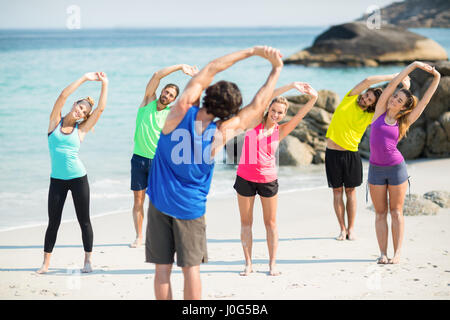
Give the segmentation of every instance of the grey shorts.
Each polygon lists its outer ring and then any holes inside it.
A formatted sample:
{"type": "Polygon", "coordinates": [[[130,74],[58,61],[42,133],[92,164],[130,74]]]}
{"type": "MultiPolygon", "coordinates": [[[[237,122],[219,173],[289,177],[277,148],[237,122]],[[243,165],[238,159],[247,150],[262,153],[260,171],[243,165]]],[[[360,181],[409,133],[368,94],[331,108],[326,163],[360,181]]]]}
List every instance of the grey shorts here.
{"type": "Polygon", "coordinates": [[[369,165],[368,178],[368,183],[374,185],[399,185],[403,183],[408,180],[409,176],[408,175],[405,160],[399,164],[392,166],[378,166],[371,164],[369,165]]]}
{"type": "Polygon", "coordinates": [[[205,215],[196,219],[188,220],[177,219],[161,212],[149,201],[148,218],[146,233],[146,262],[158,264],[173,264],[175,252],[177,256],[176,262],[179,267],[197,266],[207,262],[206,231],[205,215]]]}

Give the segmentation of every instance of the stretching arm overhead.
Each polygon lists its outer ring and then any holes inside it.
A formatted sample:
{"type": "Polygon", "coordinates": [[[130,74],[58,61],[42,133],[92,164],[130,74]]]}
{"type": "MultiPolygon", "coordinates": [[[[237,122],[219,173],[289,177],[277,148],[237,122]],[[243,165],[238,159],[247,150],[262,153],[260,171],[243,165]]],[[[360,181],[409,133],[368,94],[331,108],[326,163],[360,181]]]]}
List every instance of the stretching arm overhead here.
{"type": "Polygon", "coordinates": [[[318,92],[307,83],[296,82],[296,86],[297,90],[303,93],[310,95],[311,98],[309,100],[303,107],[299,109],[296,115],[289,121],[280,125],[279,130],[279,139],[280,141],[285,138],[288,134],[294,130],[307,113],[311,110],[318,98],[318,92]]]}
{"type": "Polygon", "coordinates": [[[61,120],[61,113],[65,103],[68,97],[78,89],[84,82],[89,81],[97,81],[98,77],[96,72],[90,72],[85,74],[80,78],[73,82],[65,88],[62,91],[58,97],[54,105],[50,115],[48,131],[49,132],[53,131],[61,120]]]}
{"type": "Polygon", "coordinates": [[[412,125],[420,116],[430,101],[438,86],[440,81],[441,76],[439,72],[433,67],[433,69],[429,66],[423,69],[433,75],[433,80],[416,106],[408,116],[407,119],[409,124],[412,125]]]}
{"type": "Polygon", "coordinates": [[[275,86],[283,66],[280,52],[273,48],[266,48],[263,49],[262,56],[271,62],[272,68],[266,81],[256,94],[250,103],[239,111],[237,115],[223,122],[219,127],[216,133],[212,154],[213,156],[225,145],[227,141],[231,139],[238,134],[243,132],[248,129],[253,128],[261,122],[265,109],[268,105],[272,97],[275,86]]]}
{"type": "MultiPolygon", "coordinates": [[[[377,102],[373,119],[375,120],[386,111],[387,106],[387,102],[390,96],[392,96],[395,91],[400,83],[404,83],[406,78],[409,84],[409,75],[414,69],[419,68],[427,72],[432,73],[432,67],[422,62],[416,61],[406,67],[391,80],[388,85],[384,90],[377,102]]],[[[436,88],[439,82],[439,78],[435,84],[436,88]]],[[[431,94],[429,97],[431,100],[431,97],[434,92],[435,88],[431,94]]],[[[423,108],[425,107],[429,100],[428,100],[423,108]]]]}
{"type": "MultiPolygon", "coordinates": [[[[394,73],[396,74],[384,75],[378,75],[370,76],[366,78],[355,86],[351,91],[349,95],[350,96],[358,95],[360,94],[369,88],[373,85],[384,82],[393,80],[398,74],[399,73],[394,73]]],[[[405,78],[404,77],[403,82],[404,87],[410,88],[409,87],[409,78],[405,78]]]]}
{"type": "MultiPolygon", "coordinates": [[[[266,47],[257,46],[252,48],[241,50],[216,59],[210,62],[191,79],[175,105],[171,109],[171,111],[162,130],[163,134],[167,134],[174,130],[189,109],[198,102],[203,91],[210,85],[213,80],[215,75],[225,70],[241,60],[257,55],[267,59],[267,52],[274,49],[266,47]]],[[[270,93],[272,95],[273,88],[270,93]]]]}
{"type": "Polygon", "coordinates": [[[186,74],[192,76],[196,74],[198,70],[196,66],[190,66],[186,64],[179,64],[167,67],[155,72],[147,84],[145,92],[144,97],[139,107],[143,107],[152,101],[156,99],[156,91],[160,84],[160,80],[172,73],[181,70],[186,74]]]}
{"type": "Polygon", "coordinates": [[[98,121],[106,106],[108,90],[108,85],[109,81],[105,73],[101,72],[97,72],[98,78],[102,83],[102,86],[98,104],[86,121],[82,122],[79,127],[79,132],[80,140],[83,140],[86,133],[90,131],[95,125],[98,121]]]}

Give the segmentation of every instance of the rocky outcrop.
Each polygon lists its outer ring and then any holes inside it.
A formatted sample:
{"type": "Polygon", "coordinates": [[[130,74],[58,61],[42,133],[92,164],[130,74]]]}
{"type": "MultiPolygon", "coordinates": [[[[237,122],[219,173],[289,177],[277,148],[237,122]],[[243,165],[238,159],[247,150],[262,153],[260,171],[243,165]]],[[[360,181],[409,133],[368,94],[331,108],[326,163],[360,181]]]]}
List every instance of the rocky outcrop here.
{"type": "MultiPolygon", "coordinates": [[[[442,191],[432,191],[426,193],[422,196],[415,194],[407,195],[405,198],[403,208],[403,215],[406,216],[432,215],[436,215],[441,207],[443,208],[450,203],[450,198],[448,192],[442,191]]],[[[368,207],[369,210],[374,211],[374,206],[372,205],[368,207]]]]}
{"type": "MultiPolygon", "coordinates": [[[[408,0],[400,2],[396,2],[380,9],[380,11],[375,13],[376,14],[380,14],[380,20],[387,23],[397,25],[406,28],[450,28],[450,1],[446,0],[408,0]]],[[[360,21],[366,21],[375,14],[369,13],[357,20],[360,21]]]]}
{"type": "MultiPolygon", "coordinates": [[[[300,123],[297,128],[292,131],[290,135],[298,139],[299,141],[308,145],[314,150],[311,162],[315,164],[323,163],[325,158],[326,140],[325,135],[332,118],[334,112],[340,102],[339,96],[335,92],[328,90],[318,90],[319,97],[311,110],[300,123]]],[[[288,96],[286,97],[290,103],[286,118],[283,122],[289,121],[292,116],[296,114],[301,107],[309,101],[309,96],[305,95],[300,95],[298,96],[288,96]]],[[[280,165],[282,152],[280,149],[280,165]]]]}
{"type": "MultiPolygon", "coordinates": [[[[328,90],[320,90],[318,99],[312,109],[292,132],[280,144],[278,151],[278,161],[279,165],[307,165],[312,163],[316,164],[323,163],[325,158],[326,140],[325,136],[333,114],[340,101],[339,97],[335,92],[328,90]]],[[[227,163],[231,163],[238,164],[245,136],[245,134],[241,134],[236,137],[227,143],[226,147],[227,163]]],[[[289,121],[309,100],[309,96],[305,95],[300,95],[296,96],[286,96],[289,102],[289,106],[286,117],[281,123],[289,121]]]]}
{"type": "Polygon", "coordinates": [[[279,165],[288,165],[292,166],[303,165],[308,165],[312,162],[315,155],[314,149],[306,143],[302,143],[299,139],[289,135],[284,139],[282,140],[279,146],[278,153],[279,151],[279,165]]]}
{"type": "Polygon", "coordinates": [[[424,198],[430,200],[441,207],[442,208],[449,208],[450,206],[450,192],[446,191],[431,191],[424,194],[424,198]]]}
{"type": "Polygon", "coordinates": [[[405,64],[415,60],[423,60],[432,61],[447,60],[447,53],[439,44],[432,40],[402,28],[392,25],[384,25],[379,29],[369,29],[365,22],[351,22],[332,27],[317,37],[312,46],[290,56],[284,60],[284,64],[300,64],[312,66],[374,66],[390,64],[405,64]]]}
{"type": "Polygon", "coordinates": [[[418,195],[412,194],[411,197],[406,196],[403,208],[403,214],[406,216],[429,215],[435,215],[439,212],[440,207],[432,201],[423,197],[418,195]]]}

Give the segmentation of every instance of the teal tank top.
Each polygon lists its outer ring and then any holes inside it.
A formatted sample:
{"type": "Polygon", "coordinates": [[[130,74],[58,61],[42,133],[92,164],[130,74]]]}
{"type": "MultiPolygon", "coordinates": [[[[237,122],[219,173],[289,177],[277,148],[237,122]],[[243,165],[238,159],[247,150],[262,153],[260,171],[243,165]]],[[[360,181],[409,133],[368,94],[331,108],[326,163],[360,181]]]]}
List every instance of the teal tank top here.
{"type": "Polygon", "coordinates": [[[58,125],[52,132],[48,134],[48,142],[51,161],[51,177],[58,179],[67,180],[81,177],[86,175],[86,170],[78,155],[80,147],[80,141],[78,133],[78,124],[76,124],[71,134],[66,134],[61,132],[61,128],[63,120],[62,118],[58,125]]]}

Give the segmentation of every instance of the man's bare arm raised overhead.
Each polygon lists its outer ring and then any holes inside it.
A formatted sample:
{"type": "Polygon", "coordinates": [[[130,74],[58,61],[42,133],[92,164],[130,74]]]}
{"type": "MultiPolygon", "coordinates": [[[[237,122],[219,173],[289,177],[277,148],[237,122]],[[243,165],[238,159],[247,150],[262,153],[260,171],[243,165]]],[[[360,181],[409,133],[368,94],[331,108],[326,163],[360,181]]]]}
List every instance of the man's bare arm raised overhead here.
{"type": "Polygon", "coordinates": [[[181,121],[188,110],[199,101],[202,93],[206,88],[206,101],[209,93],[211,97],[217,97],[217,99],[209,99],[209,101],[214,102],[209,105],[202,105],[207,108],[209,114],[213,114],[223,120],[227,113],[231,116],[238,112],[242,99],[239,103],[240,92],[236,85],[225,81],[221,81],[213,86],[209,86],[216,74],[225,70],[233,65],[237,62],[256,55],[264,58],[278,65],[280,72],[282,66],[281,55],[278,50],[268,47],[257,46],[252,48],[241,50],[216,59],[210,62],[193,77],[189,82],[168,117],[162,133],[167,134],[174,130],[181,121]],[[236,109],[236,104],[240,105],[236,109]],[[224,110],[229,108],[229,112],[224,110]],[[218,111],[218,114],[213,113],[218,111]]]}

